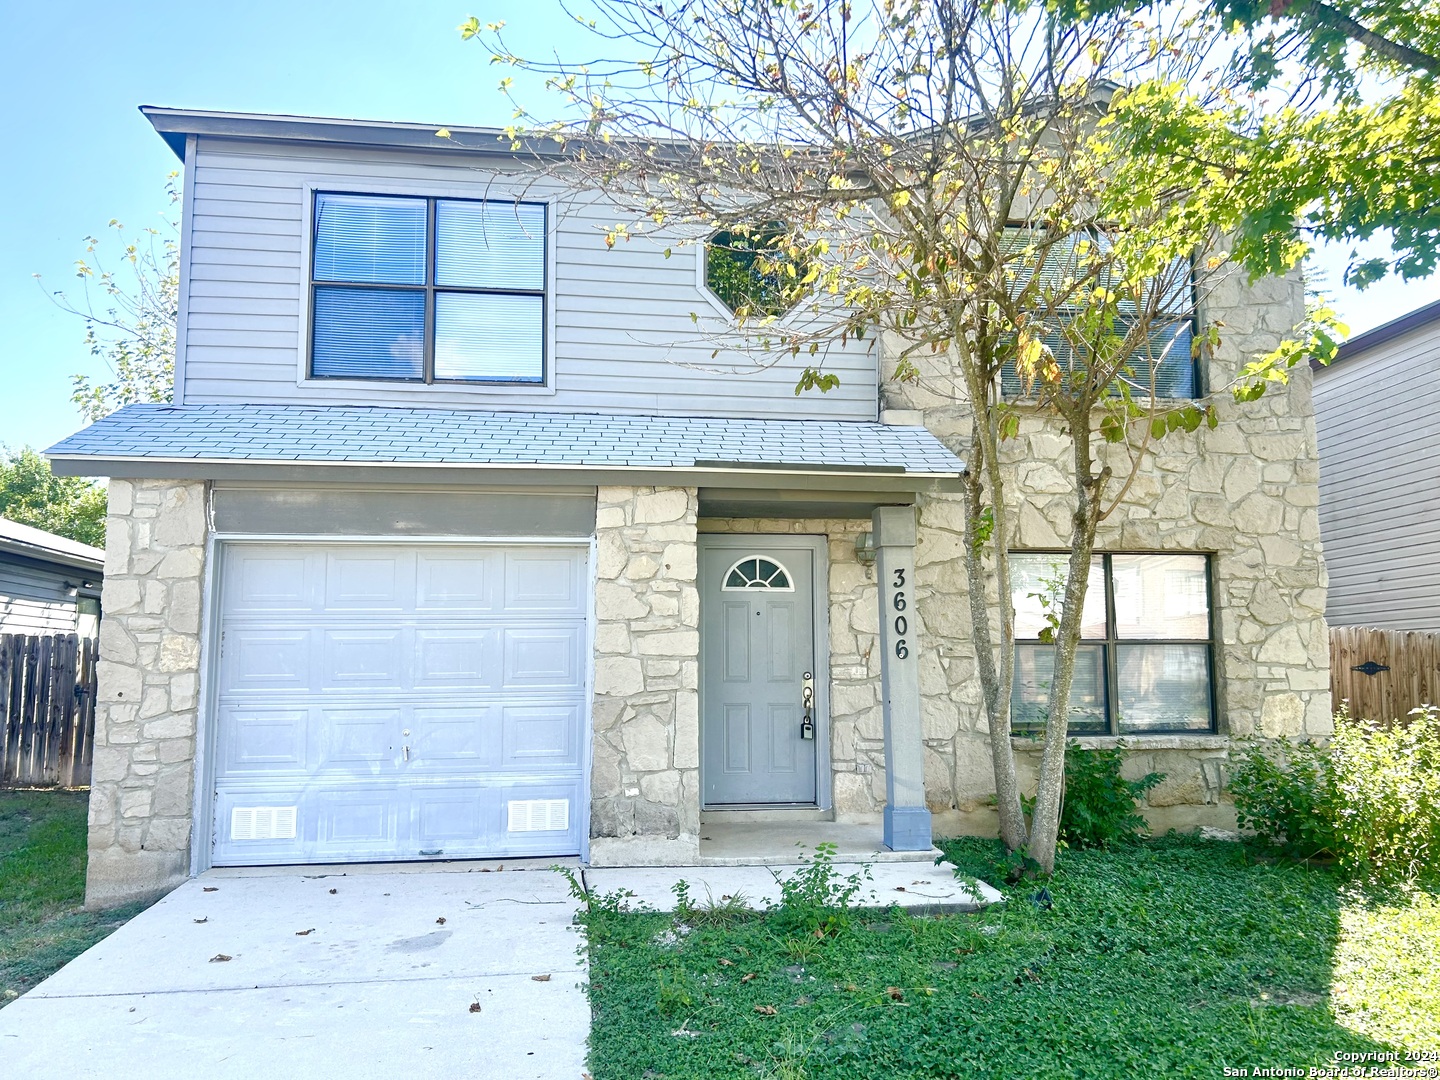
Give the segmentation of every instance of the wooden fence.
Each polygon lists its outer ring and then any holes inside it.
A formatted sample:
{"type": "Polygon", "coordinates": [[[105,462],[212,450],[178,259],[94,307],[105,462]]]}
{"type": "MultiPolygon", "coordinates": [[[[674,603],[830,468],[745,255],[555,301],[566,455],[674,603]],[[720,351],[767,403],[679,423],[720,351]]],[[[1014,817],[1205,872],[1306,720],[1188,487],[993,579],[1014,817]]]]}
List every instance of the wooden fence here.
{"type": "Polygon", "coordinates": [[[60,784],[66,786],[86,786],[90,780],[95,712],[97,641],[70,635],[35,636],[0,633],[0,761],[0,787],[60,784]]]}
{"type": "Polygon", "coordinates": [[[1356,627],[1330,627],[1331,687],[1334,706],[1338,709],[1343,700],[1349,700],[1351,716],[1382,722],[1403,718],[1413,709],[1426,704],[1440,705],[1440,633],[1394,631],[1356,627]]]}

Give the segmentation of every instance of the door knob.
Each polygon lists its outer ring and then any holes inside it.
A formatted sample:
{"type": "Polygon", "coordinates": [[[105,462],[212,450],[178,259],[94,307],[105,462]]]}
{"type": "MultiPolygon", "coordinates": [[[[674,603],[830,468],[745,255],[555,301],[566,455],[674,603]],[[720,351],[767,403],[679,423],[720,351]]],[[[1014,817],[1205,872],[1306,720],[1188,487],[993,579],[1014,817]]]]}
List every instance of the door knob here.
{"type": "Polygon", "coordinates": [[[806,740],[813,740],[815,736],[815,727],[813,717],[814,696],[813,677],[810,671],[804,673],[802,684],[802,695],[803,715],[801,729],[801,739],[806,740]]]}

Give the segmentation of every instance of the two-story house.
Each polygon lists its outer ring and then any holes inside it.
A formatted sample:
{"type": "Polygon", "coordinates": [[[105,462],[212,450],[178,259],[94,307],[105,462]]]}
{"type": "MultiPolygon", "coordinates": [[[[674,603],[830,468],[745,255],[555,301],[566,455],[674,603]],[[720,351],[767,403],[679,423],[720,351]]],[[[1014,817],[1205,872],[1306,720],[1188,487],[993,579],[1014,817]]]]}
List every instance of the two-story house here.
{"type": "MultiPolygon", "coordinates": [[[[174,404],[129,406],[50,449],[56,471],[112,477],[87,892],[92,905],[155,893],[211,865],[578,855],[596,864],[691,863],[715,856],[715,836],[738,821],[769,820],[804,842],[807,823],[833,818],[870,828],[874,847],[927,852],[933,832],[994,831],[988,741],[969,638],[957,486],[966,409],[884,381],[893,365],[873,340],[838,345],[826,362],[841,384],[827,395],[795,395],[796,369],[714,346],[731,312],[707,284],[704,246],[605,245],[606,203],[531,175],[492,132],[415,125],[145,109],[185,166],[180,312],[174,404]]],[[[1220,428],[1165,439],[1102,534],[1074,728],[1084,741],[1127,740],[1137,769],[1168,773],[1146,808],[1156,825],[1226,824],[1221,768],[1231,735],[1324,733],[1330,725],[1309,372],[1251,405],[1223,404],[1220,428]]],[[[1300,313],[1300,287],[1290,280],[1228,286],[1209,297],[1231,329],[1222,348],[1176,377],[1180,395],[1223,384],[1246,352],[1274,345],[1300,313]]],[[[1034,416],[1013,443],[1018,535],[1035,574],[1067,535],[1062,442],[1034,416]]],[[[1047,655],[1035,644],[1020,647],[1017,716],[1034,707],[1047,655]]]]}

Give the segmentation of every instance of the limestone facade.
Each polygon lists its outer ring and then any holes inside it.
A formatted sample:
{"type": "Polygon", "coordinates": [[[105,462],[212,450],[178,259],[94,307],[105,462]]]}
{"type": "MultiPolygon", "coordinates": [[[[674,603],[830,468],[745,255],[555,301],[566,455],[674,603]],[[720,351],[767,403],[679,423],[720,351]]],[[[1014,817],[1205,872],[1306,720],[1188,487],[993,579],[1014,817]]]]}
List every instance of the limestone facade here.
{"type": "MultiPolygon", "coordinates": [[[[886,793],[877,587],[874,569],[856,557],[856,539],[872,528],[869,519],[698,519],[698,491],[686,487],[608,486],[597,489],[591,726],[590,858],[597,864],[688,863],[700,856],[700,607],[697,581],[698,532],[813,534],[827,539],[831,788],[836,817],[879,821],[886,793]]],[[[1152,448],[1122,505],[1101,525],[1099,551],[1208,552],[1212,565],[1218,731],[1126,739],[1128,773],[1165,772],[1144,808],[1155,828],[1234,824],[1224,797],[1224,767],[1232,736],[1322,737],[1331,731],[1324,570],[1319,547],[1317,464],[1308,368],[1257,401],[1240,405],[1221,392],[1219,427],[1167,436],[1152,448]]],[[[190,867],[207,520],[205,484],[197,481],[113,480],[110,489],[87,896],[94,906],[159,893],[185,877],[190,867]]],[[[963,563],[963,520],[958,496],[921,499],[914,573],[926,797],[937,835],[994,829],[989,738],[976,672],[963,563]]],[[[1068,443],[1039,416],[1029,415],[1005,448],[1012,495],[1011,549],[1064,549],[1071,503],[1064,474],[1068,443]]],[[[1301,295],[1296,281],[1266,281],[1255,286],[1225,285],[1209,298],[1210,315],[1226,323],[1225,339],[1207,363],[1210,388],[1222,388],[1245,356],[1271,348],[1298,318],[1301,295]]],[[[906,411],[964,456],[971,410],[947,391],[947,372],[931,369],[921,385],[885,383],[885,409],[906,411]]],[[[1030,778],[1038,753],[1033,743],[1016,740],[1023,777],[1030,778]]],[[[1123,479],[1129,460],[1113,451],[1110,463],[1123,479]]]]}
{"type": "Polygon", "coordinates": [[[600,487],[597,501],[591,819],[591,861],[599,865],[694,862],[699,854],[699,612],[696,535],[697,489],[672,487],[600,487]]]}
{"type": "MultiPolygon", "coordinates": [[[[1298,366],[1288,385],[1273,385],[1260,400],[1240,404],[1225,389],[1245,358],[1273,349],[1302,316],[1303,294],[1299,279],[1268,279],[1251,286],[1233,278],[1217,284],[1206,301],[1207,317],[1222,323],[1222,341],[1201,366],[1219,412],[1219,426],[1167,435],[1152,446],[1123,502],[1099,528],[1097,551],[1210,553],[1212,565],[1217,734],[1126,738],[1128,775],[1165,772],[1167,780],[1150,794],[1145,810],[1153,826],[1233,825],[1233,810],[1223,800],[1223,767],[1231,737],[1299,738],[1332,732],[1328,634],[1324,620],[1326,579],[1318,523],[1318,468],[1309,368],[1298,366]]],[[[920,605],[934,662],[922,667],[927,749],[927,799],[938,816],[937,831],[993,827],[988,737],[968,629],[968,595],[963,564],[963,516],[958,497],[933,497],[920,504],[921,539],[916,558],[920,605]]],[[[1011,507],[1010,549],[1067,549],[1072,499],[1066,479],[1068,440],[1051,428],[1053,422],[1034,414],[1021,417],[1019,434],[1004,446],[1011,507]]],[[[972,412],[944,370],[930,369],[919,386],[889,382],[882,389],[886,408],[909,410],[958,454],[965,455],[972,412]]],[[[1102,446],[1120,487],[1132,467],[1122,448],[1102,446]]],[[[1016,739],[1023,779],[1032,776],[1039,754],[1031,741],[1016,739]]],[[[1114,739],[1084,739],[1081,744],[1113,745],[1114,739]]]]}
{"type": "Polygon", "coordinates": [[[91,795],[89,802],[89,853],[86,904],[97,907],[160,894],[189,875],[200,662],[201,609],[207,524],[206,489],[202,482],[118,479],[110,481],[91,795]]]}

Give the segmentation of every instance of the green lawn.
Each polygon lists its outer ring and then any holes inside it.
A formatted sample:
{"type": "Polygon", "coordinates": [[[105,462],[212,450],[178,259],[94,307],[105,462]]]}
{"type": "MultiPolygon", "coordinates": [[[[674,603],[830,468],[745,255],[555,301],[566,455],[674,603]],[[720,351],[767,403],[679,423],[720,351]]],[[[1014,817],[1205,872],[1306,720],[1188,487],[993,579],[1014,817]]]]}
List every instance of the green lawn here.
{"type": "Polygon", "coordinates": [[[0,791],[0,1008],[15,999],[137,913],[145,904],[102,913],[82,912],[86,858],[87,792],[34,790],[30,791],[0,791]]]}
{"type": "MultiPolygon", "coordinates": [[[[1440,906],[1429,892],[1348,895],[1326,870],[1256,863],[1240,845],[1172,837],[1108,852],[1067,852],[1048,890],[1052,908],[1035,903],[1038,885],[1021,886],[1002,904],[978,914],[915,919],[896,912],[860,912],[824,938],[802,931],[783,913],[752,917],[695,917],[679,927],[671,915],[596,912],[588,918],[593,1018],[591,1068],[596,1080],[745,1077],[840,1078],[1221,1076],[1224,1068],[1334,1066],[1336,1053],[1440,1048],[1440,906]]],[[[992,877],[993,842],[960,839],[943,844],[951,859],[972,875],[992,877]]]]}

